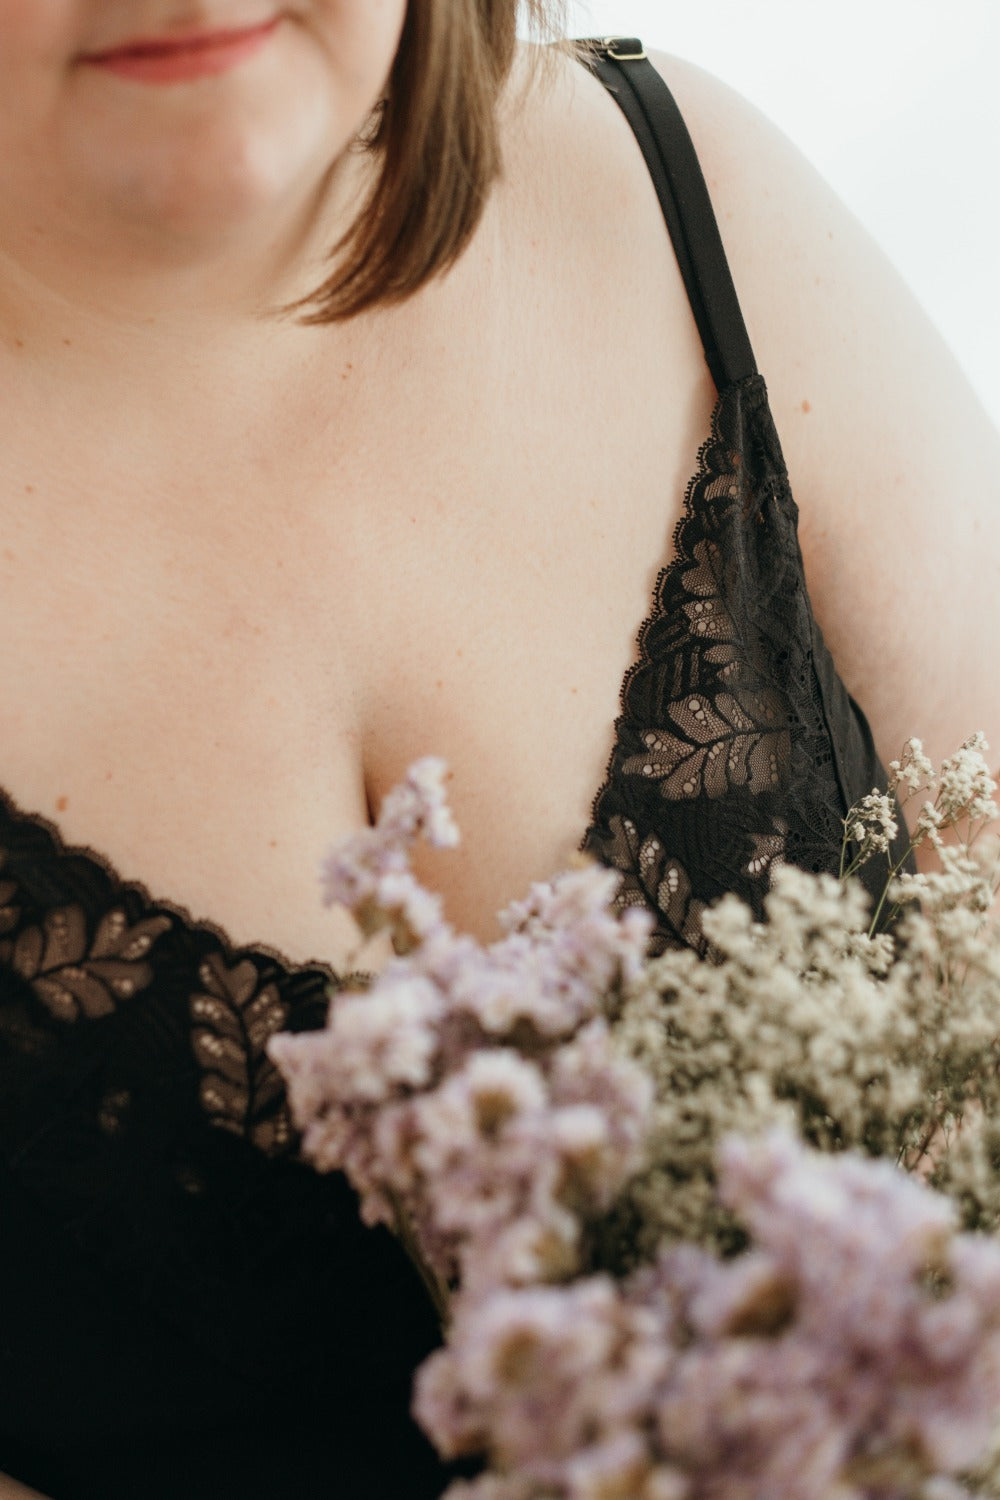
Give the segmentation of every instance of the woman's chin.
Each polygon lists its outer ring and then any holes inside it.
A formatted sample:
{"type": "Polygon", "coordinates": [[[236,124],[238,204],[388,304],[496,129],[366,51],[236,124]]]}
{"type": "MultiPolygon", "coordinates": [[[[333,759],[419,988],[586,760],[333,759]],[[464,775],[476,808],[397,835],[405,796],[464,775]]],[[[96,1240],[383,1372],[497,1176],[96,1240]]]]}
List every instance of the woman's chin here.
{"type": "Polygon", "coordinates": [[[272,138],[257,142],[245,140],[234,141],[230,150],[219,150],[216,142],[180,158],[163,159],[131,173],[117,206],[118,214],[149,238],[163,237],[165,249],[169,242],[238,235],[244,227],[260,234],[270,223],[274,231],[291,217],[296,218],[312,204],[333,163],[329,153],[281,152],[272,138]]]}
{"type": "Polygon", "coordinates": [[[81,78],[72,131],[62,134],[75,201],[85,208],[88,201],[99,217],[118,221],[125,232],[153,243],[161,235],[166,251],[183,242],[239,234],[241,227],[279,226],[289,217],[315,208],[319,191],[358,129],[357,106],[337,96],[324,72],[307,58],[295,69],[258,63],[228,76],[209,77],[168,87],[147,85],[96,70],[81,78]]]}
{"type": "Polygon", "coordinates": [[[152,247],[160,240],[165,254],[202,241],[225,240],[246,230],[268,239],[316,208],[318,196],[345,144],[336,138],[328,120],[308,120],[301,102],[297,111],[270,128],[245,121],[202,122],[199,130],[173,131],[166,140],[150,135],[123,143],[112,158],[93,151],[77,176],[75,200],[83,211],[152,247]]]}

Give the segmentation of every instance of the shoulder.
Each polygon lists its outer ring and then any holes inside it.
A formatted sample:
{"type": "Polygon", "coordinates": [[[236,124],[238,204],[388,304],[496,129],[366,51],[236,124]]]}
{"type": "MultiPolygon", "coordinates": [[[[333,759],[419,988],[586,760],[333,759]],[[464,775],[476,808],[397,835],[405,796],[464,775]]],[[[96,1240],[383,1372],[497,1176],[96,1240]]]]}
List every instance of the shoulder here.
{"type": "MultiPolygon", "coordinates": [[[[1000,632],[1000,440],[952,355],[882,250],[803,155],[761,111],[718,79],[685,61],[657,52],[651,59],[672,91],[687,124],[707,182],[757,361],[765,378],[799,510],[802,544],[813,605],[842,675],[871,718],[879,751],[889,759],[910,734],[921,734],[938,757],[980,726],[1000,746],[1000,700],[980,638],[1000,632]]],[[[658,323],[664,337],[687,338],[673,261],[644,163],[622,113],[583,66],[566,57],[534,94],[511,137],[512,153],[543,194],[554,244],[572,247],[581,295],[595,299],[609,273],[655,309],[666,284],[671,312],[658,323]]],[[[691,368],[690,355],[673,360],[669,388],[677,390],[691,368]]]]}
{"type": "Polygon", "coordinates": [[[800,513],[800,530],[813,606],[845,681],[869,714],[880,751],[888,760],[911,733],[923,736],[938,759],[977,729],[984,728],[995,750],[1000,748],[1000,695],[980,639],[1000,629],[1000,438],[939,333],[872,237],[789,140],[752,105],[714,78],[671,57],[654,58],[688,122],[709,186],[759,367],[765,376],[800,513]]]}
{"type": "MultiPolygon", "coordinates": [[[[871,274],[878,254],[865,233],[802,154],[761,111],[725,83],[691,63],[660,51],[649,56],[675,97],[690,132],[709,189],[759,365],[770,380],[799,355],[799,345],[815,347],[814,315],[818,304],[828,301],[833,276],[843,286],[852,265],[860,269],[862,282],[846,287],[862,323],[867,309],[856,302],[859,289],[873,306],[880,299],[871,274]]],[[[527,211],[552,224],[570,258],[614,248],[616,273],[627,277],[640,257],[649,272],[648,253],[673,258],[651,182],[629,124],[601,84],[581,62],[563,53],[534,64],[526,48],[507,95],[504,137],[507,178],[527,211]]]]}
{"type": "MultiPolygon", "coordinates": [[[[579,58],[561,50],[522,47],[500,106],[504,165],[498,194],[512,205],[518,221],[536,231],[539,225],[550,224],[561,240],[564,259],[604,249],[626,226],[633,237],[634,253],[642,254],[646,246],[645,230],[662,251],[663,223],[648,176],[630,128],[608,92],[579,58]]],[[[621,269],[627,269],[628,260],[620,258],[621,269]]]]}

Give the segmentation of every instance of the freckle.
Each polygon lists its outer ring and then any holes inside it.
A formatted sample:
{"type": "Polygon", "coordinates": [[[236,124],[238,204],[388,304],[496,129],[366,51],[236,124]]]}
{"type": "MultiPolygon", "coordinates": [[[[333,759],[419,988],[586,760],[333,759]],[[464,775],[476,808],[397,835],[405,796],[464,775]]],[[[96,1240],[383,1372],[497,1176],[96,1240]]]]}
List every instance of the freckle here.
{"type": "Polygon", "coordinates": [[[72,340],[67,338],[63,338],[62,342],[65,347],[72,347],[72,340]]]}
{"type": "Polygon", "coordinates": [[[443,679],[437,679],[435,685],[435,687],[439,690],[443,688],[443,679]]]}
{"type": "Polygon", "coordinates": [[[801,404],[801,410],[807,414],[811,412],[811,403],[806,399],[804,399],[801,404]]]}
{"type": "Polygon", "coordinates": [[[105,781],[109,781],[113,780],[114,773],[113,770],[108,770],[105,774],[105,781]]]}
{"type": "Polygon", "coordinates": [[[269,842],[269,847],[274,849],[278,847],[278,841],[272,838],[269,842]]]}
{"type": "Polygon", "coordinates": [[[23,349],[25,346],[23,340],[19,338],[15,338],[14,344],[17,349],[23,349]]]}
{"type": "Polygon", "coordinates": [[[69,798],[65,795],[60,795],[56,800],[56,809],[60,812],[65,812],[69,805],[69,798]]]}
{"type": "Polygon", "coordinates": [[[24,488],[26,494],[33,494],[35,491],[35,487],[31,484],[26,484],[24,488]]]}
{"type": "Polygon", "coordinates": [[[571,695],[578,695],[578,688],[574,686],[570,688],[571,695]]]}
{"type": "Polygon", "coordinates": [[[462,648],[458,648],[456,651],[456,657],[460,658],[463,657],[464,653],[462,648]]]}
{"type": "Polygon", "coordinates": [[[12,549],[5,546],[3,554],[5,560],[12,562],[16,561],[16,555],[12,549]]]}

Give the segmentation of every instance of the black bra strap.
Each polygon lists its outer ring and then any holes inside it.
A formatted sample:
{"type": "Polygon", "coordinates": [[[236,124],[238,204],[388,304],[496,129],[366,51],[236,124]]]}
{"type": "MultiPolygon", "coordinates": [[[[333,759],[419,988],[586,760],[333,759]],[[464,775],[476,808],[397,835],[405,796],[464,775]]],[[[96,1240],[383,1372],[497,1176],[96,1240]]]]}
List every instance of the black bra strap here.
{"type": "Polygon", "coordinates": [[[660,201],[714,382],[718,390],[755,373],[757,368],[707,188],[690,136],[670,89],[647,58],[641,42],[631,38],[610,38],[581,44],[585,61],[618,103],[629,122],[645,158],[660,201]]]}

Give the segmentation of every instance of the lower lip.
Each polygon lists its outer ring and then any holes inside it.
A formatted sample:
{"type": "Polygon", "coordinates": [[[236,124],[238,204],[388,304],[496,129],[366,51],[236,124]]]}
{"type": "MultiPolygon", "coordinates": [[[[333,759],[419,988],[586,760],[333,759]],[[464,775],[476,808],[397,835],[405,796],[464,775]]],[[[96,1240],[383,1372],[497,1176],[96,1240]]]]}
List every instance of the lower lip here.
{"type": "Polygon", "coordinates": [[[264,47],[280,24],[276,19],[261,26],[172,44],[149,43],[104,54],[89,56],[82,59],[87,65],[139,83],[158,85],[169,85],[227,73],[247,61],[264,47]]]}

